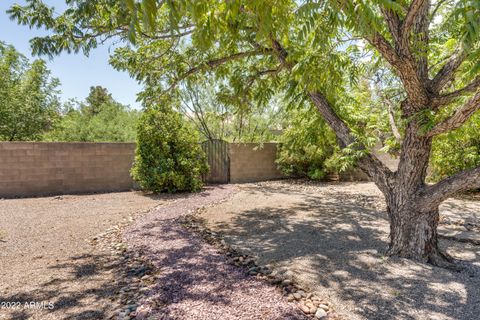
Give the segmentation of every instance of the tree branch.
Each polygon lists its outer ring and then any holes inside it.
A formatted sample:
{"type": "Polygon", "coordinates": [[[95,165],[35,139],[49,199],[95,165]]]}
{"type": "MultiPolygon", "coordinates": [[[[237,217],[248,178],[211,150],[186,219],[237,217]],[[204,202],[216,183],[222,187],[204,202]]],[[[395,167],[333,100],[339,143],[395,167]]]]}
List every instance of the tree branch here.
{"type": "Polygon", "coordinates": [[[392,67],[399,68],[401,65],[402,61],[395,50],[387,40],[380,33],[376,32],[372,36],[364,38],[375,48],[376,48],[392,67]]]}
{"type": "MultiPolygon", "coordinates": [[[[350,129],[344,121],[335,113],[334,109],[323,95],[318,92],[306,92],[315,106],[323,118],[336,134],[342,148],[344,148],[357,142],[350,129]]],[[[358,160],[357,164],[376,184],[383,192],[387,193],[391,192],[391,181],[394,173],[374,155],[370,153],[368,153],[358,160]]],[[[279,60],[286,69],[291,70],[292,66],[287,60],[288,53],[278,41],[271,37],[272,45],[273,49],[279,60]]],[[[361,145],[357,145],[359,150],[366,149],[361,145]]]]}
{"type": "Polygon", "coordinates": [[[466,94],[475,92],[476,90],[480,88],[480,76],[476,78],[470,83],[462,88],[452,92],[442,95],[439,96],[433,99],[432,100],[432,107],[438,109],[439,107],[447,105],[455,99],[462,96],[466,95],[466,94]]]}
{"type": "Polygon", "coordinates": [[[434,8],[431,14],[430,19],[433,20],[438,10],[439,10],[443,3],[444,3],[449,0],[438,0],[436,3],[434,8]]]}
{"type": "Polygon", "coordinates": [[[413,0],[403,21],[401,26],[400,33],[400,46],[404,49],[408,48],[408,38],[413,26],[417,20],[420,14],[422,14],[425,5],[428,5],[429,0],[413,0]]]}
{"type": "Polygon", "coordinates": [[[458,128],[470,118],[474,113],[480,109],[480,92],[477,92],[473,97],[455,112],[452,116],[436,125],[433,129],[429,131],[428,136],[434,136],[458,128]]]}
{"type": "Polygon", "coordinates": [[[373,36],[365,38],[369,43],[376,48],[387,61],[397,72],[405,88],[408,98],[409,103],[402,105],[405,107],[403,110],[405,114],[409,114],[413,111],[407,108],[420,108],[426,105],[428,105],[429,99],[426,89],[418,77],[416,64],[411,57],[400,57],[393,47],[391,45],[382,35],[377,32],[373,36]]]}
{"type": "MultiPolygon", "coordinates": [[[[318,92],[312,92],[308,94],[317,109],[327,123],[335,132],[340,142],[341,147],[343,148],[355,143],[356,141],[355,137],[351,134],[351,130],[343,120],[338,117],[333,108],[322,94],[318,92]]],[[[390,181],[393,174],[391,170],[385,165],[373,154],[367,154],[359,159],[357,163],[360,168],[372,179],[383,192],[390,192],[391,190],[390,181]]],[[[364,146],[357,146],[360,150],[365,149],[364,146]]]]}
{"type": "Polygon", "coordinates": [[[440,92],[447,83],[452,80],[454,75],[456,71],[460,66],[466,57],[467,55],[463,48],[458,48],[452,55],[431,81],[430,85],[431,91],[436,93],[440,92]]]}
{"type": "Polygon", "coordinates": [[[392,10],[382,8],[382,13],[387,24],[389,30],[391,34],[394,41],[394,43],[398,48],[400,45],[400,30],[401,22],[399,17],[397,13],[392,10]]]}
{"type": "Polygon", "coordinates": [[[425,200],[433,205],[437,205],[452,195],[459,192],[471,189],[480,188],[480,167],[479,167],[463,171],[442,180],[434,185],[425,187],[424,191],[419,195],[425,200]]]}
{"type": "Polygon", "coordinates": [[[395,122],[395,120],[393,110],[393,106],[391,102],[390,102],[388,98],[385,99],[388,106],[388,112],[389,120],[392,131],[393,134],[397,142],[400,144],[402,143],[402,138],[399,130],[395,122]]]}
{"type": "Polygon", "coordinates": [[[283,65],[281,65],[274,69],[267,69],[259,71],[252,75],[248,77],[248,86],[251,86],[254,82],[255,80],[260,78],[265,75],[276,75],[283,69],[283,65]]]}
{"type": "Polygon", "coordinates": [[[150,35],[142,31],[140,31],[140,33],[143,37],[154,40],[163,40],[168,39],[179,38],[190,34],[194,32],[195,30],[196,29],[191,29],[182,32],[176,33],[166,33],[162,34],[150,35]]]}
{"type": "Polygon", "coordinates": [[[224,64],[230,61],[242,59],[248,57],[262,55],[271,54],[274,52],[269,49],[264,49],[260,50],[256,50],[237,53],[225,57],[214,59],[204,62],[201,64],[191,68],[176,79],[174,81],[171,85],[168,90],[175,88],[178,83],[183,80],[190,76],[207,68],[214,68],[224,64]]]}

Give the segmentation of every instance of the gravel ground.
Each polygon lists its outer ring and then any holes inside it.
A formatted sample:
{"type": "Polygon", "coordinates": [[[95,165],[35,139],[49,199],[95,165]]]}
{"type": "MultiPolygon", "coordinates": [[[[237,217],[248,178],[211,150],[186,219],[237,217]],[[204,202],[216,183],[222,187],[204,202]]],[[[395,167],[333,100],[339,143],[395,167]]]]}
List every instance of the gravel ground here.
{"type": "MultiPolygon", "coordinates": [[[[440,245],[452,255],[465,261],[466,269],[462,272],[455,272],[402,259],[389,259],[383,256],[388,243],[389,226],[385,212],[385,205],[379,190],[371,183],[309,184],[284,181],[255,184],[245,184],[230,200],[202,211],[201,215],[207,227],[221,234],[229,245],[233,245],[250,255],[257,256],[260,264],[273,265],[276,274],[291,278],[320,297],[332,302],[337,313],[347,319],[457,319],[470,320],[479,319],[480,309],[480,246],[467,242],[442,240],[440,245]]],[[[460,199],[449,199],[441,208],[441,228],[447,231],[457,231],[457,235],[466,235],[470,239],[478,234],[480,202],[460,199]]]]}
{"type": "Polygon", "coordinates": [[[128,221],[131,216],[150,209],[165,202],[167,197],[146,196],[136,192],[85,195],[69,195],[54,197],[0,200],[0,304],[0,319],[106,319],[115,307],[111,300],[117,286],[112,280],[119,267],[117,259],[110,252],[91,245],[91,239],[118,223],[128,221]],[[15,308],[7,307],[6,302],[18,302],[22,305],[14,304],[15,308]],[[25,307],[26,302],[37,302],[37,305],[25,307]],[[53,303],[53,309],[49,309],[49,303],[53,303]]]}
{"type": "Polygon", "coordinates": [[[171,204],[163,206],[137,220],[125,231],[124,240],[131,251],[139,254],[152,263],[155,269],[155,283],[143,298],[137,302],[135,316],[140,319],[203,319],[207,320],[219,319],[223,320],[238,319],[301,319],[305,318],[293,303],[289,303],[277,288],[247,275],[243,269],[228,264],[225,256],[197,236],[186,229],[179,223],[185,215],[201,207],[224,200],[235,193],[235,186],[225,185],[207,188],[203,193],[190,195],[171,204]]]}

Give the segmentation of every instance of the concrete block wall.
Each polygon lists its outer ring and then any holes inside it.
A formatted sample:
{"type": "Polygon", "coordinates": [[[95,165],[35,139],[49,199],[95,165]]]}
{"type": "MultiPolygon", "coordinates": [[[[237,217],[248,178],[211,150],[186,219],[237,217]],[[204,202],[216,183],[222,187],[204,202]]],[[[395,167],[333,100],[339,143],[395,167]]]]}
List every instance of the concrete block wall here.
{"type": "MultiPolygon", "coordinates": [[[[67,143],[55,142],[51,143],[33,142],[0,142],[0,197],[20,197],[46,195],[76,193],[119,191],[130,190],[135,186],[130,174],[130,169],[134,159],[135,143],[67,143]]],[[[277,143],[265,143],[261,145],[252,143],[233,143],[229,145],[230,161],[230,182],[235,183],[260,181],[283,178],[282,173],[278,170],[275,162],[277,153],[277,143]]],[[[367,176],[357,169],[350,172],[340,174],[340,180],[347,181],[357,181],[368,180],[367,176]]],[[[385,156],[382,160],[394,170],[399,160],[393,160],[385,156]]]]}
{"type": "Polygon", "coordinates": [[[71,143],[13,142],[0,142],[0,197],[36,196],[42,195],[130,190],[133,186],[133,182],[130,176],[129,171],[133,162],[135,143],[71,143]]]}
{"type": "Polygon", "coordinates": [[[278,170],[275,162],[277,151],[277,143],[265,143],[261,145],[253,143],[233,143],[229,145],[230,151],[230,182],[234,183],[247,182],[252,182],[266,180],[276,179],[284,177],[280,171],[278,170]]]}

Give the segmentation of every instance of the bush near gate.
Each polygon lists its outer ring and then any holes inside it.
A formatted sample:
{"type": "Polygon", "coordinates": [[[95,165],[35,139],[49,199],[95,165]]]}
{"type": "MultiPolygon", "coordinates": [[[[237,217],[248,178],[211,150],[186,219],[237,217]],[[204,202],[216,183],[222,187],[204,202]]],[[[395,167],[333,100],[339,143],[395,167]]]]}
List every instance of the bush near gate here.
{"type": "Polygon", "coordinates": [[[140,119],[138,127],[136,152],[134,165],[131,171],[132,176],[142,189],[155,192],[195,192],[201,190],[203,185],[201,175],[209,171],[205,155],[198,141],[198,134],[188,126],[180,114],[168,106],[153,106],[147,108],[140,119]]]}

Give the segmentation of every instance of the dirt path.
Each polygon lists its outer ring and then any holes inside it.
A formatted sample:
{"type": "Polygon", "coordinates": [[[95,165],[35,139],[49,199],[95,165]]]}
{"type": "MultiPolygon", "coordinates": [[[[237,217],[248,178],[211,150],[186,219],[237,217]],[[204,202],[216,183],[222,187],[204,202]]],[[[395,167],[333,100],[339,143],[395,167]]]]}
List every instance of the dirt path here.
{"type": "MultiPolygon", "coordinates": [[[[290,277],[323,298],[332,301],[337,311],[347,319],[455,319],[472,320],[477,319],[480,312],[480,247],[471,243],[442,240],[441,245],[452,255],[465,261],[466,270],[460,273],[399,259],[387,259],[383,255],[388,244],[389,225],[386,217],[384,201],[378,189],[372,183],[326,184],[298,184],[286,182],[272,182],[259,184],[241,185],[241,191],[234,195],[231,200],[206,210],[201,215],[208,227],[222,234],[227,242],[247,253],[258,257],[260,263],[273,266],[277,274],[290,277]]],[[[452,199],[441,206],[442,228],[459,236],[474,238],[478,233],[480,202],[452,199]]]]}
{"type": "Polygon", "coordinates": [[[156,197],[151,197],[133,192],[105,194],[0,200],[0,302],[4,304],[0,308],[0,319],[106,319],[116,306],[111,300],[113,292],[117,290],[113,277],[119,266],[117,260],[113,258],[109,251],[103,251],[89,244],[92,238],[136,213],[148,210],[167,201],[156,197]]]}
{"type": "Polygon", "coordinates": [[[234,193],[235,187],[230,185],[209,188],[200,194],[190,195],[186,198],[161,207],[140,218],[126,230],[124,238],[130,250],[141,255],[154,265],[156,282],[135,308],[135,315],[140,319],[230,320],[285,319],[307,319],[293,303],[289,303],[278,288],[247,275],[244,270],[227,263],[227,258],[212,246],[204,242],[201,238],[182,227],[180,223],[182,217],[200,207],[207,206],[227,198],[234,193]]]}

